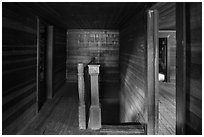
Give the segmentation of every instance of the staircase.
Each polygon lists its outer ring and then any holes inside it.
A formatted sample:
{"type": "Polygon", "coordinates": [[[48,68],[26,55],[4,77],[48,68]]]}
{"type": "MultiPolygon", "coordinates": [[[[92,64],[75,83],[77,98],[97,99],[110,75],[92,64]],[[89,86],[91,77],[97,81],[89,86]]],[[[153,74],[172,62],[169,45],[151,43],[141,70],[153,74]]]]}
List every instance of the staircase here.
{"type": "Polygon", "coordinates": [[[146,126],[140,125],[103,125],[99,132],[104,134],[111,135],[141,135],[146,134],[145,127],[146,126]]]}
{"type": "Polygon", "coordinates": [[[102,128],[98,130],[84,129],[86,130],[75,130],[77,129],[71,130],[67,133],[65,134],[74,135],[146,135],[146,131],[144,126],[142,125],[102,125],[102,128]]]}
{"type": "MultiPolygon", "coordinates": [[[[99,84],[98,80],[99,70],[100,65],[93,64],[89,65],[84,70],[84,64],[80,63],[78,65],[78,82],[79,108],[78,119],[79,117],[79,128],[70,130],[70,132],[65,134],[76,134],[105,135],[137,135],[146,134],[145,127],[144,125],[132,123],[118,124],[110,125],[102,124],[101,117],[101,103],[102,103],[104,107],[104,103],[100,102],[99,104],[99,84]],[[88,96],[91,96],[88,98],[86,98],[88,93],[91,91],[88,96]],[[90,79],[86,77],[90,74],[90,79]],[[88,88],[90,91],[87,90],[88,88]],[[85,92],[86,89],[87,91],[85,92]],[[87,121],[88,118],[88,123],[87,121]]],[[[117,111],[116,107],[112,107],[109,111],[117,111]]],[[[104,116],[106,116],[110,117],[110,113],[108,113],[104,116]]],[[[105,109],[103,108],[103,110],[107,110],[105,109]]],[[[102,111],[105,112],[107,111],[102,111]]],[[[116,112],[119,113],[121,112],[116,112]]]]}

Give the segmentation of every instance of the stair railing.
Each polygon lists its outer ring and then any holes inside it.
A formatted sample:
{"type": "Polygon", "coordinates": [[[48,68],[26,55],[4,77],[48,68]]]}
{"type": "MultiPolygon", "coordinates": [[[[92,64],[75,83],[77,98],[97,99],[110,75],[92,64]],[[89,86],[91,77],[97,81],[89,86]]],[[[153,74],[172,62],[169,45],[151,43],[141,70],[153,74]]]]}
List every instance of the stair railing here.
{"type": "Polygon", "coordinates": [[[95,62],[95,58],[92,58],[90,62],[88,64],[84,65],[83,63],[79,63],[77,66],[78,72],[78,88],[79,102],[78,111],[79,125],[79,129],[86,129],[87,126],[88,128],[89,110],[89,109],[91,105],[91,87],[90,78],[89,74],[88,65],[93,64],[95,62]]]}

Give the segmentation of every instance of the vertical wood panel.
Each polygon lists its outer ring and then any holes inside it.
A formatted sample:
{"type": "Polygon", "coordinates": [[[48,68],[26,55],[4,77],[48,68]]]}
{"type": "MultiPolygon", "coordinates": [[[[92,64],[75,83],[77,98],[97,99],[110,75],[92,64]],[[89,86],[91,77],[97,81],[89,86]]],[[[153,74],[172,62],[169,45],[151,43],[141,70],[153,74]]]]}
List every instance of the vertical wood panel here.
{"type": "Polygon", "coordinates": [[[202,97],[201,99],[202,93],[202,60],[200,55],[202,54],[202,38],[200,37],[202,32],[202,3],[178,3],[177,6],[177,35],[178,35],[177,40],[177,66],[178,68],[177,79],[178,77],[176,90],[177,100],[177,134],[202,134],[202,97]]]}
{"type": "Polygon", "coordinates": [[[202,3],[186,3],[186,41],[187,45],[186,52],[186,70],[186,113],[186,134],[202,134],[202,3]]]}
{"type": "Polygon", "coordinates": [[[159,12],[159,30],[175,30],[176,28],[176,3],[174,2],[158,2],[158,3],[152,6],[151,9],[154,9],[152,10],[157,9],[159,12]]]}
{"type": "Polygon", "coordinates": [[[52,98],[53,96],[53,51],[54,47],[53,49],[54,43],[54,26],[48,26],[47,31],[47,39],[46,54],[47,52],[46,57],[46,63],[47,61],[46,70],[46,88],[47,98],[52,98]]]}
{"type": "Polygon", "coordinates": [[[186,106],[186,64],[186,21],[186,7],[185,3],[177,3],[176,8],[176,22],[177,20],[176,29],[177,33],[176,37],[177,41],[177,46],[176,63],[177,67],[176,76],[176,117],[176,134],[185,134],[185,130],[186,112],[185,114],[186,106]]]}
{"type": "Polygon", "coordinates": [[[158,86],[158,60],[159,62],[158,53],[158,12],[155,10],[148,10],[147,21],[147,65],[147,85],[146,83],[147,88],[146,101],[148,102],[147,109],[148,121],[147,130],[147,134],[157,134],[158,130],[158,86]]]}

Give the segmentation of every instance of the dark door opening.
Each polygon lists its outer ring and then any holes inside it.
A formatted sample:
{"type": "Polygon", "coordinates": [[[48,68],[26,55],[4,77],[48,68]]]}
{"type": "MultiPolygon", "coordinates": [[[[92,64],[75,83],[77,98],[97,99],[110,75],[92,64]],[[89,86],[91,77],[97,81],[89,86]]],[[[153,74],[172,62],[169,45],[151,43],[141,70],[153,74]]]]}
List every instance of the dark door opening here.
{"type": "Polygon", "coordinates": [[[174,135],[175,133],[176,119],[176,81],[175,83],[176,63],[176,31],[174,30],[160,30],[159,33],[159,83],[159,130],[158,134],[169,134],[174,135]],[[164,118],[166,122],[165,124],[164,122],[164,118]]]}
{"type": "Polygon", "coordinates": [[[167,50],[167,38],[159,38],[159,79],[163,81],[167,82],[167,53],[168,55],[167,50]]]}

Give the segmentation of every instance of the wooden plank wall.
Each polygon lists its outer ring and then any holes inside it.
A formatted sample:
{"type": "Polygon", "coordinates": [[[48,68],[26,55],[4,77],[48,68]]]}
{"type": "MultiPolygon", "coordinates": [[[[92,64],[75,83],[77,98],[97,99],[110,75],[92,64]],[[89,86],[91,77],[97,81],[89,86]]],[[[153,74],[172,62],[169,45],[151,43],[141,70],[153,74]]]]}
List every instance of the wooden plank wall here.
{"type": "Polygon", "coordinates": [[[79,30],[75,29],[77,30],[68,30],[68,34],[67,41],[68,39],[67,48],[67,59],[66,78],[68,82],[77,82],[77,65],[78,63],[82,63],[86,64],[83,66],[85,66],[90,62],[93,57],[96,57],[96,62],[100,63],[101,64],[100,69],[100,82],[106,82],[110,83],[119,82],[119,66],[118,62],[119,58],[119,33],[118,31],[110,30],[79,30]]]}
{"type": "Polygon", "coordinates": [[[54,93],[61,87],[62,87],[66,80],[66,30],[59,28],[54,28],[54,47],[53,56],[54,54],[53,63],[53,75],[54,83],[53,89],[54,87],[54,93]]]}
{"type": "MultiPolygon", "coordinates": [[[[28,11],[22,6],[17,3],[3,3],[2,10],[2,112],[3,134],[16,134],[20,130],[35,116],[36,112],[36,96],[37,56],[37,15],[32,14],[28,11]]],[[[55,41],[54,48],[54,85],[55,92],[63,85],[65,81],[66,71],[66,30],[54,26],[55,30],[55,34],[54,41],[55,41]]]]}
{"type": "Polygon", "coordinates": [[[188,64],[187,71],[187,94],[187,98],[186,103],[187,101],[186,108],[186,121],[187,125],[186,132],[188,134],[202,134],[202,3],[187,3],[187,28],[190,28],[187,30],[187,43],[189,47],[187,49],[187,66],[188,64]]]}
{"type": "Polygon", "coordinates": [[[3,134],[14,134],[24,126],[28,122],[32,119],[35,114],[36,110],[36,68],[37,60],[36,31],[37,21],[35,16],[28,15],[26,11],[25,11],[19,6],[15,4],[9,3],[2,3],[2,121],[3,125],[2,130],[3,134]]]}
{"type": "Polygon", "coordinates": [[[151,7],[151,9],[157,9],[159,12],[159,30],[175,30],[176,28],[176,9],[175,2],[160,2],[156,4],[151,7]]]}
{"type": "Polygon", "coordinates": [[[137,13],[120,31],[120,52],[119,57],[120,55],[120,71],[121,87],[121,91],[120,95],[121,99],[120,105],[121,103],[121,110],[120,108],[121,114],[121,122],[138,122],[145,123],[145,97],[146,75],[146,59],[146,20],[147,16],[145,11],[141,9],[141,12],[137,13]]]}
{"type": "MultiPolygon", "coordinates": [[[[163,3],[159,3],[157,9],[159,12],[159,30],[176,30],[176,4],[173,2],[165,2],[163,3]]],[[[175,83],[176,71],[176,42],[174,34],[171,33],[169,37],[169,45],[166,46],[171,46],[168,48],[169,50],[167,54],[170,54],[170,64],[168,69],[170,70],[170,81],[171,83],[175,83]]]]}
{"type": "MultiPolygon", "coordinates": [[[[159,2],[152,6],[151,9],[157,9],[159,13],[159,29],[161,32],[166,31],[175,31],[176,29],[176,3],[174,2],[159,2]]],[[[172,45],[168,45],[170,50],[168,52],[170,55],[170,82],[175,83],[176,67],[176,61],[175,63],[176,57],[176,48],[175,37],[173,33],[170,33],[169,39],[170,41],[169,43],[172,45]]]]}

